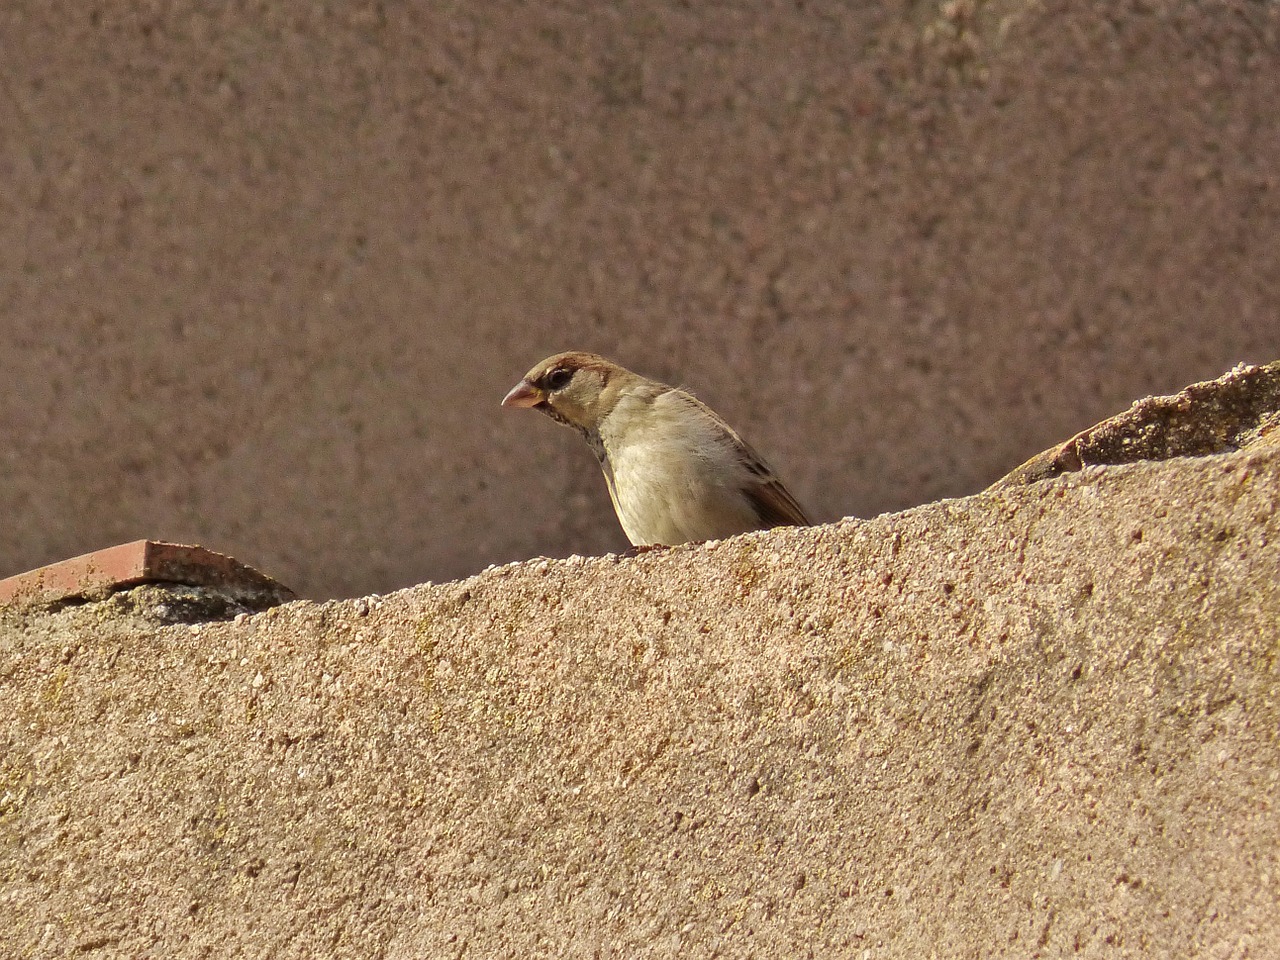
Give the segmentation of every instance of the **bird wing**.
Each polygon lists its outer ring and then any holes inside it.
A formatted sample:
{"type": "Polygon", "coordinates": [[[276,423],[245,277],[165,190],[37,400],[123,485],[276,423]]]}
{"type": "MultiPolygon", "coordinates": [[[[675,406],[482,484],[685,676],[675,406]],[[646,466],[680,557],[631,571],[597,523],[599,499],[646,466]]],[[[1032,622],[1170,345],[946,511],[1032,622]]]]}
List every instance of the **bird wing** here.
{"type": "Polygon", "coordinates": [[[775,476],[767,481],[748,487],[744,492],[763,523],[772,526],[810,526],[811,522],[795,499],[785,487],[775,476]]]}
{"type": "Polygon", "coordinates": [[[750,476],[750,481],[744,484],[743,493],[764,526],[811,526],[811,522],[799,504],[763,458],[741,436],[707,405],[685,390],[675,391],[694,405],[707,417],[719,425],[730,442],[741,466],[750,476]]]}

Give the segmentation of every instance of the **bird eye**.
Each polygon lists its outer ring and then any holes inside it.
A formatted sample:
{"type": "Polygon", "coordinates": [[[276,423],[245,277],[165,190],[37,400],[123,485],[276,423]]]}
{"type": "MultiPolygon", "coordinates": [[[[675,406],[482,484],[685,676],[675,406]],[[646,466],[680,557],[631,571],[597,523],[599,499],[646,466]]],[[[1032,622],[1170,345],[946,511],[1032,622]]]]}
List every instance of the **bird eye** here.
{"type": "Polygon", "coordinates": [[[563,368],[557,368],[549,373],[546,378],[546,385],[552,390],[559,390],[568,385],[573,375],[569,369],[563,368]]]}

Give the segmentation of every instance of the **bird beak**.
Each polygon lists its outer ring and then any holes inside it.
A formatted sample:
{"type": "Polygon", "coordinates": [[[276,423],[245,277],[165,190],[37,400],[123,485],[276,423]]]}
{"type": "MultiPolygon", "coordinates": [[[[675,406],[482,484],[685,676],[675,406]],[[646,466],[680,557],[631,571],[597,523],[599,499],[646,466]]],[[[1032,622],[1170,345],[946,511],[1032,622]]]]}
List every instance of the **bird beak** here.
{"type": "Polygon", "coordinates": [[[536,406],[545,399],[543,391],[536,387],[527,380],[521,380],[506,396],[501,403],[502,407],[525,408],[531,408],[536,406]]]}

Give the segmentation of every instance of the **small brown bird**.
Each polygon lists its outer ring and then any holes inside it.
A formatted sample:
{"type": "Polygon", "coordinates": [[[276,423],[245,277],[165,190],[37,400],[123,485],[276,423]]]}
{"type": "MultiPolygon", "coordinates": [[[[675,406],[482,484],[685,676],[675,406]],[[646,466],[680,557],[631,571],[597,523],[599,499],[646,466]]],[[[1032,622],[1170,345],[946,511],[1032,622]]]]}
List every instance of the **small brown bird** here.
{"type": "Polygon", "coordinates": [[[534,408],[581,433],[599,460],[618,519],[632,545],[672,545],[692,541],[718,539],[749,531],[787,525],[809,525],[804,511],[769,467],[744,440],[711,409],[685,391],[644,378],[595,354],[568,351],[551,357],[536,365],[504,398],[502,406],[534,408]]]}

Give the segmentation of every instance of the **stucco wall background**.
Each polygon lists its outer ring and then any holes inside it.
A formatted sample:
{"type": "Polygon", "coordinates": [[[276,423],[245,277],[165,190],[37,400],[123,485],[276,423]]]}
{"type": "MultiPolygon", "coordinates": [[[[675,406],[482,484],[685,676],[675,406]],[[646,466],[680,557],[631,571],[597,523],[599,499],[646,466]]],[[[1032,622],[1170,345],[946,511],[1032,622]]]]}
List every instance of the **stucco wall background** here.
{"type": "Polygon", "coordinates": [[[753,5],[751,10],[659,3],[250,5],[215,10],[191,3],[94,7],[18,0],[0,9],[0,384],[0,575],[141,536],[201,542],[257,565],[308,596],[355,594],[462,575],[491,563],[539,554],[591,553],[625,546],[590,456],[567,430],[498,409],[500,396],[535,359],[564,347],[596,349],[650,374],[689,385],[752,438],[817,516],[866,515],[979,489],[1037,450],[1147,395],[1280,355],[1280,13],[1274,4],[928,3],[753,5]]]}

